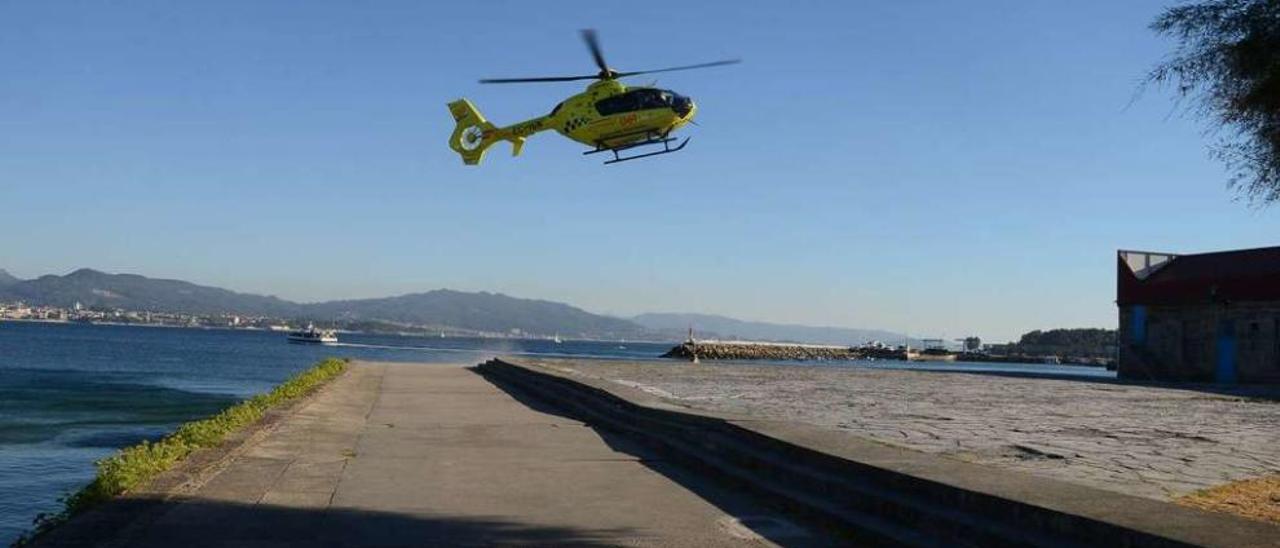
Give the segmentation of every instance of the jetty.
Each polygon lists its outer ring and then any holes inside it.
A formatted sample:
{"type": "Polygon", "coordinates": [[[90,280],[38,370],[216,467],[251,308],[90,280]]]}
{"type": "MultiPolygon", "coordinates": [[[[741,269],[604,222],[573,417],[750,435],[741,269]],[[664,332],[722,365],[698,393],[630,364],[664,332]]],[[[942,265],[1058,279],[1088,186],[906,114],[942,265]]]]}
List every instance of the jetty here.
{"type": "Polygon", "coordinates": [[[731,489],[673,466],[660,455],[634,441],[597,430],[557,410],[501,388],[464,365],[358,363],[302,405],[212,455],[199,455],[190,465],[166,474],[154,487],[118,499],[78,517],[37,541],[36,546],[121,546],[166,548],[174,546],[473,546],[510,545],[559,546],[710,546],[832,544],[828,533],[810,531],[791,522],[764,503],[739,496],[731,489]]]}
{"type": "MultiPolygon", "coordinates": [[[[787,419],[773,419],[687,405],[654,385],[593,373],[623,363],[503,357],[474,366],[357,362],[324,388],[224,446],[196,455],[149,486],[80,515],[36,541],[35,546],[390,546],[469,545],[692,546],[955,545],[1276,546],[1280,526],[925,453],[787,419]]],[[[653,361],[641,363],[669,379],[674,368],[653,361]]],[[[721,368],[693,368],[708,375],[721,368]]]]}
{"type": "Polygon", "coordinates": [[[695,341],[691,339],[674,347],[660,357],[695,361],[704,359],[711,360],[760,360],[793,361],[852,360],[863,358],[862,354],[853,348],[842,346],[740,341],[695,341]]]}

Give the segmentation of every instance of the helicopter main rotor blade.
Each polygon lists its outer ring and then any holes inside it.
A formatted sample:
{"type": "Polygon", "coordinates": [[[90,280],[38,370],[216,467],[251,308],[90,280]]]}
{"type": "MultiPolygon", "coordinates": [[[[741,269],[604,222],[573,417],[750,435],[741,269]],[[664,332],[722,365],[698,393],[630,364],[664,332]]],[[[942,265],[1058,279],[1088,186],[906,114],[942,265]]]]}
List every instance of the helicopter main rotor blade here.
{"type": "Polygon", "coordinates": [[[580,32],[583,39],[586,43],[598,68],[604,73],[609,73],[610,71],[604,59],[595,29],[585,29],[580,32]]]}
{"type": "Polygon", "coordinates": [[[520,83],[561,82],[592,80],[609,80],[629,76],[704,68],[734,64],[741,62],[740,58],[690,65],[640,71],[618,72],[609,68],[604,59],[596,31],[592,29],[582,29],[581,34],[583,39],[592,55],[593,59],[601,71],[594,75],[572,76],[482,79],[478,82],[485,84],[520,83]]]}
{"type": "Polygon", "coordinates": [[[484,79],[478,81],[481,83],[486,84],[517,83],[554,82],[562,82],[598,79],[598,75],[590,75],[588,76],[541,77],[484,79]]]}
{"type": "Polygon", "coordinates": [[[615,74],[615,77],[624,77],[647,74],[696,69],[735,64],[740,63],[741,59],[731,59],[706,63],[702,63],[693,65],[681,66],[658,69],[641,71],[621,72],[615,74]]]}

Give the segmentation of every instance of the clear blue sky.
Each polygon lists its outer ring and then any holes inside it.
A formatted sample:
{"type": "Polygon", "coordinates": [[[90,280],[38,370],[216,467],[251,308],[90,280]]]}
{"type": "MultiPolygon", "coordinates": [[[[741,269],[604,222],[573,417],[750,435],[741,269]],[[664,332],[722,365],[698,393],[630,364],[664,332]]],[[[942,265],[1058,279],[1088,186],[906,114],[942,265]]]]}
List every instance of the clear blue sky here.
{"type": "Polygon", "coordinates": [[[1114,326],[1114,250],[1132,248],[1187,252],[1277,244],[1280,209],[1253,210],[1226,191],[1224,169],[1208,158],[1201,123],[1179,112],[1166,91],[1134,97],[1143,74],[1170,49],[1145,28],[1168,1],[1008,2],[430,2],[0,2],[0,266],[24,277],[85,267],[182,279],[301,300],[378,296],[447,287],[566,301],[596,312],[694,311],[773,321],[898,329],[925,336],[1008,338],[1035,327],[1114,326]],[[464,167],[445,144],[452,126],[445,102],[466,95],[495,123],[513,123],[545,112],[577,85],[480,86],[477,78],[592,73],[591,62],[576,34],[581,27],[598,27],[611,65],[625,71],[742,56],[739,66],[660,75],[657,83],[695,97],[701,113],[685,153],[606,168],[554,133],[537,135],[514,160],[500,144],[479,168],[464,167]]]}

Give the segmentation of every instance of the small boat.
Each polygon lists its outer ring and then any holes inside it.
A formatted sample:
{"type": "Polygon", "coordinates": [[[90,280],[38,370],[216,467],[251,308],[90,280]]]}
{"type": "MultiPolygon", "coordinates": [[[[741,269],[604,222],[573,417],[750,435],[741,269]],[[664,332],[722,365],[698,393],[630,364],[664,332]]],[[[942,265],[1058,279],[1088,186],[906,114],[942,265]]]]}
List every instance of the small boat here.
{"type": "Polygon", "coordinates": [[[290,332],[287,337],[287,340],[292,343],[327,344],[337,343],[338,339],[335,330],[316,329],[313,324],[308,324],[307,328],[302,330],[290,332]]]}
{"type": "Polygon", "coordinates": [[[907,357],[908,361],[951,362],[956,361],[956,355],[942,348],[927,348],[918,352],[911,350],[907,350],[907,357]]]}
{"type": "Polygon", "coordinates": [[[560,337],[558,333],[556,333],[553,338],[553,342],[557,344],[561,344],[562,343],[562,339],[560,337]]]}

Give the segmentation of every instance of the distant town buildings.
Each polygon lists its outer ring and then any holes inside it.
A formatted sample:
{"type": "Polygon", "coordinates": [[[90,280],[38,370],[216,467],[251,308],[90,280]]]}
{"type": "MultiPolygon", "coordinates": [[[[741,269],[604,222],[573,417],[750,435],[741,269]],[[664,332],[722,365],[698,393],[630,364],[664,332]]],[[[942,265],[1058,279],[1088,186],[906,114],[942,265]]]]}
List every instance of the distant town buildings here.
{"type": "Polygon", "coordinates": [[[114,308],[88,307],[78,302],[66,307],[32,305],[22,302],[0,302],[0,320],[66,322],[198,328],[219,328],[261,330],[284,332],[292,330],[291,325],[305,325],[310,322],[347,331],[417,335],[424,334],[487,338],[552,338],[517,328],[499,332],[484,331],[441,325],[423,326],[376,321],[364,321],[345,319],[336,320],[317,318],[285,318],[224,313],[220,314],[199,314],[151,311],[137,311],[114,308]]]}
{"type": "Polygon", "coordinates": [[[1280,382],[1280,247],[1186,255],[1120,250],[1117,259],[1117,301],[1119,317],[1119,377],[1129,379],[1240,383],[1280,382]]]}
{"type": "Polygon", "coordinates": [[[254,318],[228,314],[203,315],[146,311],[134,311],[119,309],[101,309],[87,308],[77,301],[69,308],[49,306],[34,306],[19,302],[0,303],[0,320],[14,320],[129,324],[181,327],[217,327],[234,328],[287,329],[287,322],[278,318],[258,317],[254,318]]]}

